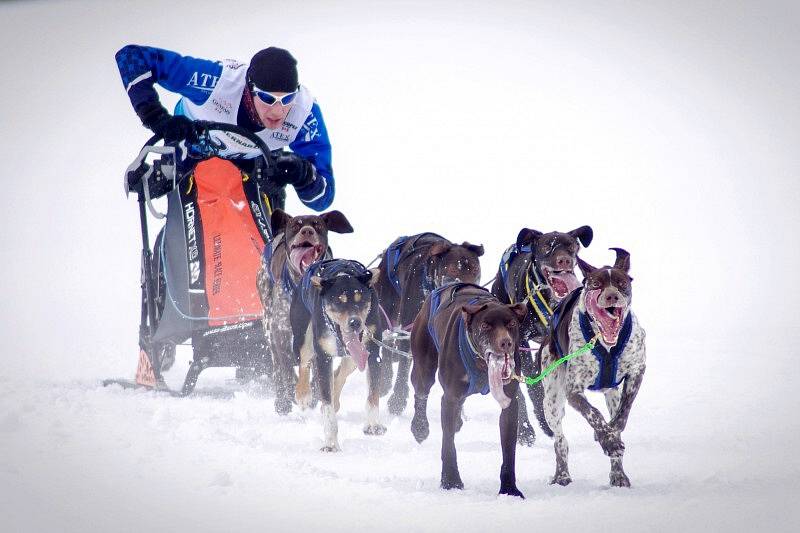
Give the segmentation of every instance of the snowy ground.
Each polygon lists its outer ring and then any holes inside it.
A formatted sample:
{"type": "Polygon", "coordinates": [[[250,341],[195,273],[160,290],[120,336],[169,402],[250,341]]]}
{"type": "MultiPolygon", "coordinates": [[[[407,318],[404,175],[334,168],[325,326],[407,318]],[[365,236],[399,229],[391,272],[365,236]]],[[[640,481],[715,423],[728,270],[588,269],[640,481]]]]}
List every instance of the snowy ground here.
{"type": "MultiPolygon", "coordinates": [[[[317,412],[294,412],[285,418],[274,414],[271,399],[240,392],[231,400],[202,397],[175,399],[99,385],[98,379],[28,383],[0,381],[1,486],[6,487],[3,514],[19,530],[97,531],[186,530],[198,531],[322,529],[340,531],[367,528],[377,531],[477,531],[516,527],[543,527],[558,531],[753,531],[793,531],[800,522],[800,481],[798,401],[789,389],[799,376],[788,346],[775,345],[776,355],[767,366],[754,350],[738,361],[731,360],[734,341],[709,338],[700,343],[650,336],[648,375],[624,437],[626,445],[625,465],[634,487],[614,490],[608,486],[608,463],[584,421],[570,410],[566,428],[574,483],[566,488],[547,484],[555,466],[551,441],[539,432],[534,448],[518,447],[517,476],[526,501],[497,496],[500,455],[496,403],[488,397],[473,397],[465,404],[468,419],[456,440],[465,491],[445,493],[438,488],[441,434],[438,422],[438,385],[428,404],[433,433],[419,446],[409,431],[411,407],[402,416],[387,418],[388,432],[384,437],[367,437],[361,432],[366,378],[355,375],[345,387],[340,423],[341,454],[320,453],[322,430],[317,412]]],[[[198,383],[198,391],[212,391],[233,377],[225,370],[213,370],[198,383]]],[[[175,380],[182,363],[169,376],[175,380]]]]}
{"type": "MultiPolygon", "coordinates": [[[[800,147],[800,13],[796,2],[391,2],[117,2],[0,1],[0,179],[0,287],[4,299],[0,311],[0,531],[196,531],[265,530],[477,531],[507,529],[557,531],[800,531],[800,413],[797,316],[800,147]],[[366,380],[356,375],[345,389],[340,427],[342,454],[320,454],[322,428],[316,412],[277,417],[270,399],[242,392],[229,400],[201,396],[179,399],[99,386],[103,378],[133,376],[139,311],[139,231],[135,203],[122,195],[121,174],[147,136],[129,106],[112,55],[127,43],[150,44],[201,57],[245,59],[270,43],[290,49],[300,61],[300,76],[320,101],[333,142],[337,190],[334,207],[346,213],[357,233],[332,237],[336,254],[368,262],[396,236],[427,230],[485,245],[484,282],[492,276],[501,252],[524,226],[546,231],[592,225],[596,241],[580,255],[594,265],[610,262],[609,246],[621,246],[631,251],[635,311],[648,332],[648,372],[624,437],[631,490],[608,488],[608,462],[577,413],[567,411],[573,484],[567,488],[547,485],[555,466],[550,440],[540,434],[534,448],[518,448],[517,477],[526,501],[497,497],[500,455],[496,403],[483,396],[467,400],[468,420],[456,439],[465,491],[444,493],[438,489],[440,432],[437,399],[429,401],[432,436],[419,446],[409,433],[410,411],[389,420],[385,437],[367,437],[360,432],[366,380]]],[[[203,374],[200,391],[229,386],[230,370],[203,374]]],[[[290,191],[287,208],[293,214],[307,212],[290,191]]]]}

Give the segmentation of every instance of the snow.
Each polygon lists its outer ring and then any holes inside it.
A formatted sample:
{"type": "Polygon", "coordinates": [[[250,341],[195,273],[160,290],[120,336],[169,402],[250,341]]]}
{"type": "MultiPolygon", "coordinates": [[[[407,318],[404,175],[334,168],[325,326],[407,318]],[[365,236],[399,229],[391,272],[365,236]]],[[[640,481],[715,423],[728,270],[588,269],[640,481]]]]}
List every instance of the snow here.
{"type": "MultiPolygon", "coordinates": [[[[798,7],[791,3],[553,3],[323,3],[126,3],[41,1],[0,3],[3,82],[0,86],[0,154],[4,191],[0,197],[3,365],[0,369],[0,511],[4,531],[268,530],[474,531],[503,528],[601,531],[796,531],[800,525],[800,425],[795,354],[800,336],[797,316],[800,212],[795,208],[800,170],[798,7]],[[502,252],[523,225],[545,231],[592,225],[596,241],[581,256],[597,267],[613,260],[612,245],[631,251],[634,308],[648,334],[648,370],[624,437],[631,490],[608,487],[609,464],[584,421],[570,409],[565,424],[573,483],[566,488],[547,484],[555,468],[551,441],[538,431],[534,448],[517,448],[517,483],[528,499],[498,498],[500,454],[496,401],[474,396],[466,402],[467,421],[456,439],[464,491],[439,490],[439,386],[429,399],[430,438],[419,446],[409,432],[411,408],[395,419],[382,412],[389,431],[381,438],[362,434],[366,394],[364,374],[354,374],[345,387],[339,419],[340,454],[322,454],[322,423],[318,410],[277,417],[270,399],[242,389],[230,400],[203,395],[182,399],[100,386],[103,377],[132,377],[137,354],[139,234],[136,206],[122,194],[121,174],[147,136],[130,109],[112,55],[128,42],[162,46],[200,57],[247,57],[268,43],[288,47],[300,60],[301,77],[319,99],[332,137],[337,185],[335,207],[346,213],[357,233],[331,237],[337,255],[368,261],[398,235],[430,230],[486,246],[483,281],[488,281],[502,252]]],[[[199,393],[232,387],[232,370],[211,370],[200,376],[199,393]]],[[[177,380],[190,355],[182,349],[170,380],[177,380]]],[[[290,192],[288,211],[306,212],[290,192]]]]}

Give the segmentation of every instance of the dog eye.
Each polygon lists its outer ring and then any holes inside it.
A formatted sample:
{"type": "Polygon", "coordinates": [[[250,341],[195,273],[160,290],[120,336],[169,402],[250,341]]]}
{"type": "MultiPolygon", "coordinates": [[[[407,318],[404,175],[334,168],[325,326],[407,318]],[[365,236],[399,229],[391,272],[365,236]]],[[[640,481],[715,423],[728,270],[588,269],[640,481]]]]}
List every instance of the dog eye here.
{"type": "Polygon", "coordinates": [[[487,331],[491,329],[491,325],[486,322],[482,322],[480,326],[480,329],[483,331],[487,331]]]}
{"type": "Polygon", "coordinates": [[[507,329],[516,329],[518,325],[517,321],[513,320],[506,324],[507,329]]]}
{"type": "Polygon", "coordinates": [[[338,298],[341,303],[346,303],[348,302],[348,298],[346,294],[344,293],[343,293],[339,295],[339,298],[338,298]]]}

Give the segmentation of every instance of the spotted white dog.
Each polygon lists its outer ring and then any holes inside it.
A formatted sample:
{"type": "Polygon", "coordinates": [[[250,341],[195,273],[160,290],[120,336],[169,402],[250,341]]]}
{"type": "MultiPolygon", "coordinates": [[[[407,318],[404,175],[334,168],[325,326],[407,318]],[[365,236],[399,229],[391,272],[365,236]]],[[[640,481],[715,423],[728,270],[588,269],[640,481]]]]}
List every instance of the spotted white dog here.
{"type": "Polygon", "coordinates": [[[640,387],[645,370],[645,333],[630,308],[631,300],[630,256],[624,249],[612,248],[618,255],[613,267],[595,268],[578,258],[578,263],[584,275],[584,284],[568,296],[557,310],[548,336],[539,351],[543,369],[561,357],[579,350],[591,340],[596,339],[594,348],[570,360],[559,367],[542,381],[544,389],[542,404],[537,406],[537,416],[545,433],[554,438],[556,469],[552,483],[566,485],[571,482],[567,461],[568,445],[562,429],[562,422],[567,402],[585,418],[594,431],[595,438],[611,461],[610,482],[612,486],[629,487],[630,481],[623,470],[622,461],[624,450],[621,434],[625,428],[632,405],[640,387]],[[590,404],[585,395],[587,389],[603,392],[611,420],[606,420],[599,410],[590,404]]]}

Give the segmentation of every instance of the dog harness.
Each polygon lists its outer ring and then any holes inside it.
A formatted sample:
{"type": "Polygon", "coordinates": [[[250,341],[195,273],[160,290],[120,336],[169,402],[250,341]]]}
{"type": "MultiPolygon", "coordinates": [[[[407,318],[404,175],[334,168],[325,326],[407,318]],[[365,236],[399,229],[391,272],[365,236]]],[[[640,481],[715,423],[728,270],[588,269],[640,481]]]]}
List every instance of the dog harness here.
{"type": "MultiPolygon", "coordinates": [[[[599,365],[598,375],[593,384],[587,387],[591,390],[596,391],[609,388],[617,388],[625,378],[624,376],[617,380],[617,374],[619,359],[630,338],[632,331],[632,320],[630,312],[624,322],[616,344],[610,351],[603,347],[600,342],[595,342],[592,352],[599,365]]],[[[579,287],[567,296],[555,309],[552,322],[552,339],[558,356],[563,357],[565,353],[558,339],[558,328],[563,318],[570,315],[584,287],[579,287]]],[[[584,341],[588,343],[593,338],[594,334],[589,317],[586,313],[580,312],[579,317],[579,323],[584,341]]]]}
{"type": "MultiPolygon", "coordinates": [[[[553,311],[541,292],[542,282],[533,257],[525,274],[525,287],[527,303],[530,309],[534,311],[540,322],[547,328],[552,320],[553,311]],[[530,279],[531,272],[533,275],[535,285],[531,288],[530,279]]],[[[515,243],[506,249],[501,259],[499,270],[502,283],[504,287],[508,287],[507,283],[508,277],[508,269],[511,263],[517,255],[524,253],[531,253],[532,249],[530,245],[524,245],[519,249],[515,243]]],[[[513,294],[507,290],[508,297],[511,304],[515,303],[513,294]]]]}
{"type": "MultiPolygon", "coordinates": [[[[489,393],[488,374],[477,367],[477,359],[482,358],[475,347],[471,339],[462,313],[459,313],[456,323],[458,334],[458,353],[469,379],[467,395],[478,393],[485,395],[489,393]]],[[[431,294],[431,298],[428,322],[428,331],[436,346],[437,352],[441,352],[441,344],[432,325],[434,318],[442,308],[452,304],[456,292],[465,287],[474,287],[486,292],[487,296],[477,296],[469,300],[466,304],[470,305],[494,299],[488,291],[477,285],[460,282],[452,282],[435,289],[431,294]]]]}
{"type": "Polygon", "coordinates": [[[354,260],[340,259],[329,259],[316,262],[309,266],[301,279],[299,284],[300,296],[302,301],[309,313],[313,314],[314,310],[318,303],[321,295],[319,288],[312,283],[312,278],[316,276],[324,280],[330,280],[338,276],[350,276],[358,278],[363,276],[370,275],[370,271],[360,262],[354,260]]]}
{"type": "MultiPolygon", "coordinates": [[[[431,232],[427,232],[412,236],[404,236],[399,238],[389,246],[386,251],[387,267],[387,276],[398,295],[401,295],[401,289],[400,282],[397,271],[400,263],[415,253],[417,249],[417,244],[420,240],[433,238],[437,239],[448,240],[437,234],[431,232]],[[411,243],[405,250],[403,248],[406,243],[411,243]]],[[[423,279],[422,286],[423,292],[426,296],[435,289],[434,281],[428,270],[428,260],[423,265],[423,279]]]]}
{"type": "MultiPolygon", "coordinates": [[[[288,262],[284,262],[283,268],[280,277],[280,282],[284,291],[291,297],[297,288],[297,284],[292,279],[289,271],[288,262]]],[[[275,278],[270,267],[271,261],[274,253],[273,246],[278,244],[278,237],[272,241],[274,242],[266,245],[263,252],[263,261],[267,268],[268,275],[270,280],[273,285],[278,282],[275,278]]]]}
{"type": "MultiPolygon", "coordinates": [[[[599,367],[599,372],[594,384],[589,387],[590,390],[599,390],[609,388],[615,388],[624,380],[625,376],[617,380],[617,373],[619,358],[625,347],[630,337],[632,330],[632,323],[631,314],[628,313],[618,337],[617,343],[609,351],[598,342],[592,350],[592,353],[598,361],[599,367]]],[[[593,332],[587,313],[580,313],[579,318],[580,325],[583,336],[586,341],[592,338],[593,332]]]]}

